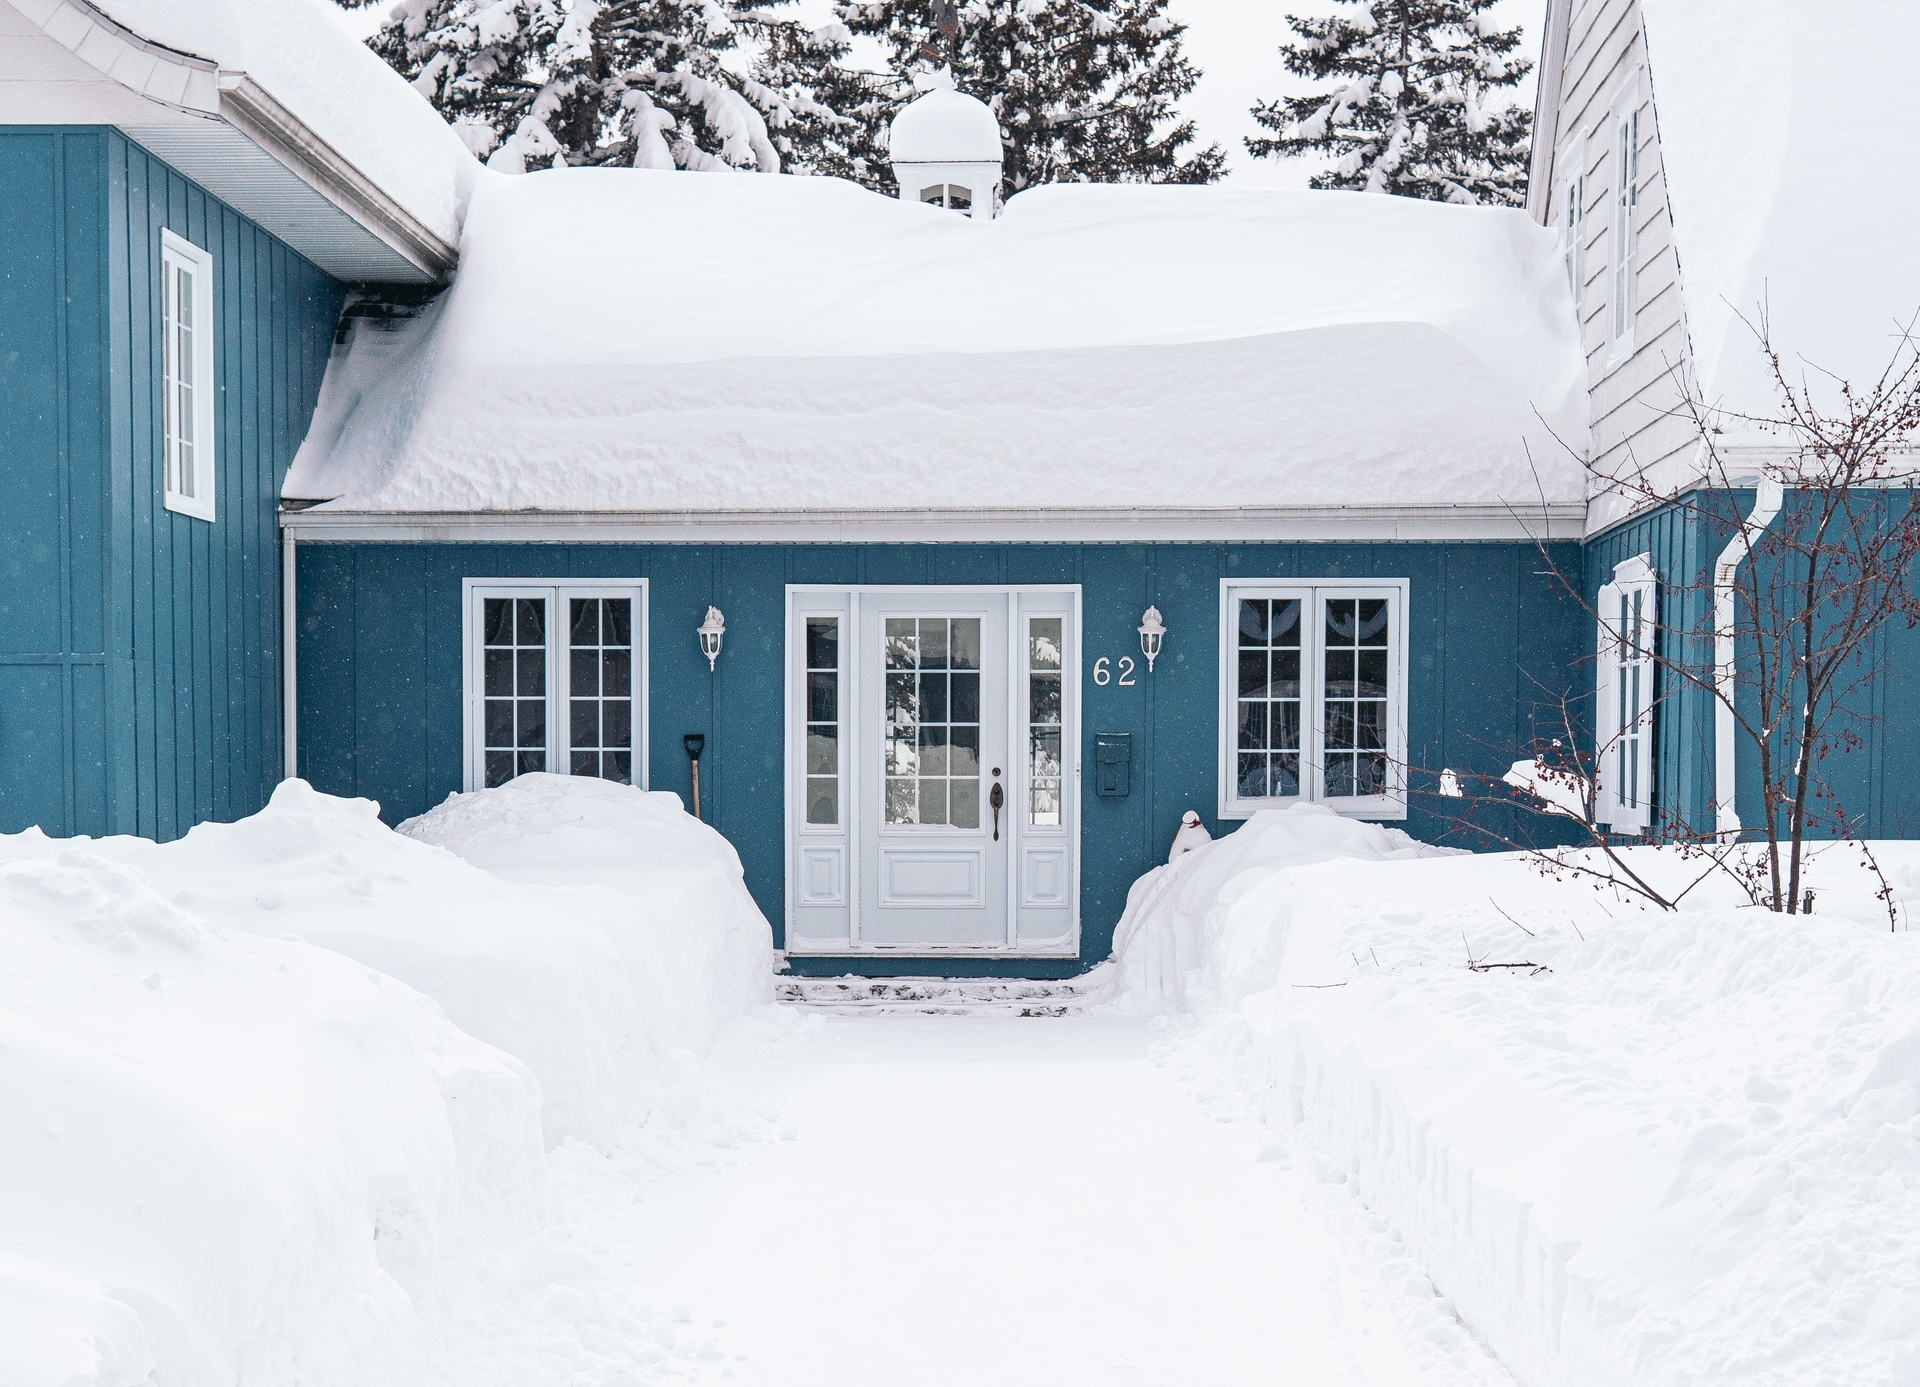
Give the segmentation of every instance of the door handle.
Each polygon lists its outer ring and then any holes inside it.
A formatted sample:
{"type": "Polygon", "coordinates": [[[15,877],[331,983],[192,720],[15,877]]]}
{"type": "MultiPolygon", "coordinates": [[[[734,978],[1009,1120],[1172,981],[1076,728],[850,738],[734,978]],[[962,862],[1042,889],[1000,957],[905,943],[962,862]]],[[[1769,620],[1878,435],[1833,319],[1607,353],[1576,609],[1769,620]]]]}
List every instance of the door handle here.
{"type": "Polygon", "coordinates": [[[999,822],[1000,812],[1004,804],[1004,794],[1001,784],[996,780],[990,789],[989,802],[993,812],[993,840],[997,842],[999,838],[999,822]]]}

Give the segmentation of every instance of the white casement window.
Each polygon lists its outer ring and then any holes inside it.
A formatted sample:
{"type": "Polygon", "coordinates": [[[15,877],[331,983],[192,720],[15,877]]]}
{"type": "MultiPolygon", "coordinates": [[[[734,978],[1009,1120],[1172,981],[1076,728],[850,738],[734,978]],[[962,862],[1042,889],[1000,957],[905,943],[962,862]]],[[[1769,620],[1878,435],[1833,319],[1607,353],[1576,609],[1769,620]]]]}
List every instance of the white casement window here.
{"type": "Polygon", "coordinates": [[[161,330],[160,377],[165,508],[210,522],[215,519],[215,432],[213,256],[165,228],[161,232],[161,330]]]}
{"type": "Polygon", "coordinates": [[[973,203],[971,188],[955,183],[930,184],[921,189],[920,200],[925,203],[954,210],[971,211],[973,203]]]}
{"type": "Polygon", "coordinates": [[[1597,599],[1598,635],[1596,697],[1596,819],[1618,833],[1638,836],[1649,827],[1654,789],[1654,655],[1658,632],[1658,584],[1647,553],[1616,564],[1613,580],[1601,588],[1597,599]]]}
{"type": "Polygon", "coordinates": [[[542,771],[599,778],[647,787],[646,585],[644,581],[468,580],[465,584],[466,785],[469,790],[502,785],[520,775],[542,771]]]}
{"type": "Polygon", "coordinates": [[[1407,581],[1227,581],[1222,584],[1220,816],[1241,819],[1259,810],[1309,799],[1358,818],[1405,818],[1407,581]]]}
{"type": "Polygon", "coordinates": [[[1609,236],[1609,336],[1615,358],[1632,351],[1635,308],[1639,133],[1639,89],[1637,81],[1629,84],[1613,109],[1611,201],[1609,236]]]}

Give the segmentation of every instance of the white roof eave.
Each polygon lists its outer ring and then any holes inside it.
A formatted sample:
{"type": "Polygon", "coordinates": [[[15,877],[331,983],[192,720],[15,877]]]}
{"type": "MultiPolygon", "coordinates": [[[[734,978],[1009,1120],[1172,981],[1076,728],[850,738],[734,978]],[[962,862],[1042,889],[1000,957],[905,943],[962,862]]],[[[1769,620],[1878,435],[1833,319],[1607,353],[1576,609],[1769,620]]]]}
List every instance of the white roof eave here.
{"type": "Polygon", "coordinates": [[[323,270],[345,281],[436,283],[446,278],[457,260],[457,247],[423,223],[243,71],[222,70],[214,61],[148,41],[82,0],[4,0],[51,39],[134,100],[97,100],[100,118],[310,259],[323,270]]]}

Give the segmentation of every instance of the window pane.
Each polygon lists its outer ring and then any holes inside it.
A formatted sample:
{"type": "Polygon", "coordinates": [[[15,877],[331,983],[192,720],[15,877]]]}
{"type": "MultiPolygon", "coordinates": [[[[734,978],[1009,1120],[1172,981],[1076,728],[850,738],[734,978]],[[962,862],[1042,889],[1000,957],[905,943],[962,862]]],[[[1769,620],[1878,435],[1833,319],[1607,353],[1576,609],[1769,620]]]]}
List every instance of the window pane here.
{"type": "Polygon", "coordinates": [[[916,787],[918,782],[910,778],[889,778],[886,782],[886,822],[893,824],[912,824],[918,822],[916,787]]]}
{"type": "Polygon", "coordinates": [[[1265,748],[1267,744],[1269,704],[1263,701],[1240,701],[1239,706],[1237,746],[1249,750],[1265,748]]]}
{"type": "Polygon", "coordinates": [[[599,604],[597,600],[575,598],[570,601],[570,630],[572,643],[577,646],[593,646],[598,644],[599,618],[599,604]]]}
{"type": "Polygon", "coordinates": [[[1033,670],[1057,670],[1061,669],[1063,642],[1063,618],[1031,618],[1029,622],[1029,664],[1033,670]]]}
{"type": "Polygon", "coordinates": [[[978,670],[980,666],[981,624],[979,618],[957,618],[952,621],[950,649],[950,663],[952,668],[958,670],[978,670]]]}
{"type": "Polygon", "coordinates": [[[970,723],[979,721],[979,703],[980,675],[976,673],[956,673],[950,676],[951,702],[951,717],[954,722],[970,723]]]}
{"type": "Polygon", "coordinates": [[[545,747],[545,709],[543,700],[522,700],[516,703],[517,745],[523,749],[545,747]]]}
{"type": "Polygon", "coordinates": [[[1239,695],[1264,698],[1269,680],[1269,653],[1263,649],[1243,649],[1239,653],[1239,695]]]}
{"type": "Polygon", "coordinates": [[[507,699],[487,699],[485,705],[484,743],[489,747],[511,747],[513,743],[513,702],[507,699]]]}
{"type": "Polygon", "coordinates": [[[831,672],[812,672],[807,675],[808,695],[806,717],[809,722],[837,722],[837,695],[838,675],[831,672]]]}
{"type": "Polygon", "coordinates": [[[832,825],[837,823],[838,781],[834,778],[809,778],[806,783],[807,823],[814,825],[832,825]]]}
{"type": "Polygon", "coordinates": [[[1343,645],[1352,646],[1358,622],[1356,601],[1349,599],[1330,599],[1325,604],[1325,640],[1329,646],[1343,645]]]}
{"type": "Polygon", "coordinates": [[[628,748],[631,744],[631,730],[630,703],[623,700],[606,700],[602,702],[603,746],[607,748],[628,748]]]}
{"type": "Polygon", "coordinates": [[[545,646],[545,599],[517,599],[516,604],[517,644],[545,646]]]}
{"type": "Polygon", "coordinates": [[[924,778],[919,781],[919,822],[923,824],[948,824],[947,786],[949,782],[943,778],[924,778]]]}
{"type": "Polygon", "coordinates": [[[1268,798],[1267,767],[1268,759],[1264,752],[1256,753],[1242,752],[1238,755],[1237,788],[1238,796],[1244,798],[1268,798]]]}
{"type": "Polygon", "coordinates": [[[571,757],[571,774],[577,776],[597,776],[599,771],[599,753],[592,751],[574,751],[571,757]]]}
{"type": "Polygon", "coordinates": [[[1265,647],[1269,642],[1269,603],[1264,599],[1243,599],[1239,604],[1239,644],[1243,647],[1265,647]]]}
{"type": "Polygon", "coordinates": [[[1030,756],[1034,779],[1038,781],[1058,780],[1061,775],[1061,738],[1058,731],[1045,732],[1035,730],[1030,737],[1030,756]]]}
{"type": "Polygon", "coordinates": [[[485,757],[485,785],[490,788],[501,786],[514,777],[514,754],[510,751],[489,751],[485,757]]]}
{"type": "Polygon", "coordinates": [[[888,618],[885,623],[886,668],[890,670],[909,670],[916,667],[918,642],[917,623],[914,618],[888,618]]]}
{"type": "Polygon", "coordinates": [[[924,722],[943,723],[949,720],[948,701],[948,677],[945,673],[933,674],[922,674],[919,679],[920,717],[924,722]]]}
{"type": "Polygon", "coordinates": [[[572,701],[571,712],[570,745],[574,748],[596,748],[600,745],[599,732],[598,702],[591,699],[577,699],[572,701]]]}
{"type": "Polygon", "coordinates": [[[963,185],[948,185],[948,208],[955,210],[970,210],[972,205],[970,189],[963,185]]]}
{"type": "Polygon", "coordinates": [[[838,769],[838,728],[834,725],[811,725],[807,730],[807,772],[812,775],[835,775],[838,769]]]}
{"type": "Polygon", "coordinates": [[[945,777],[948,773],[948,729],[944,726],[922,726],[919,730],[919,774],[923,777],[945,777]]]}
{"type": "MultiPolygon", "coordinates": [[[[1036,673],[1030,676],[1030,698],[1029,721],[1034,724],[1055,725],[1061,723],[1062,711],[1061,675],[1057,674],[1036,673]]],[[[956,697],[955,719],[960,720],[959,702],[956,697]]],[[[970,716],[967,721],[975,720],[970,716]]]]}
{"type": "Polygon", "coordinates": [[[1388,615],[1387,602],[1383,599],[1368,599],[1358,602],[1358,622],[1357,643],[1384,648],[1387,640],[1388,615]]]}
{"type": "Polygon", "coordinates": [[[631,599],[625,598],[602,599],[603,623],[603,642],[608,645],[630,647],[632,643],[631,599]]]}
{"type": "Polygon", "coordinates": [[[512,695],[514,685],[514,656],[511,650],[486,650],[484,657],[483,691],[485,695],[495,697],[512,695]]]}
{"type": "Polygon", "coordinates": [[[630,697],[633,691],[633,652],[630,647],[602,651],[600,664],[601,678],[601,694],[610,697],[630,697]]]}
{"type": "Polygon", "coordinates": [[[949,740],[951,774],[957,777],[964,776],[977,778],[980,772],[979,745],[979,727],[954,726],[950,729],[949,740]]]}
{"type": "Polygon", "coordinates": [[[600,665],[594,650],[582,650],[577,648],[572,652],[570,664],[570,695],[575,698],[595,698],[600,692],[599,682],[600,665]]]}
{"type": "Polygon", "coordinates": [[[919,624],[919,667],[924,670],[942,670],[948,667],[948,622],[943,619],[922,619],[919,624]]]}
{"type": "Polygon", "coordinates": [[[949,821],[954,828],[977,829],[980,825],[980,799],[978,779],[955,779],[948,782],[950,786],[949,821]]]}
{"type": "Polygon", "coordinates": [[[602,762],[602,773],[603,777],[621,784],[633,784],[631,751],[617,750],[603,753],[602,762]]]}
{"type": "Polygon", "coordinates": [[[545,694],[545,657],[543,648],[523,649],[518,652],[517,659],[518,674],[516,692],[523,697],[539,697],[545,694]]]}
{"type": "Polygon", "coordinates": [[[828,670],[837,669],[838,660],[837,641],[838,620],[834,618],[810,618],[806,624],[806,666],[812,670],[828,670]]]}
{"type": "Polygon", "coordinates": [[[1301,636],[1300,625],[1301,602],[1298,598],[1273,601],[1271,644],[1277,647],[1298,648],[1301,636]]]}
{"type": "Polygon", "coordinates": [[[510,622],[511,606],[510,599],[485,599],[483,620],[484,644],[491,646],[509,645],[513,642],[510,622]]]}

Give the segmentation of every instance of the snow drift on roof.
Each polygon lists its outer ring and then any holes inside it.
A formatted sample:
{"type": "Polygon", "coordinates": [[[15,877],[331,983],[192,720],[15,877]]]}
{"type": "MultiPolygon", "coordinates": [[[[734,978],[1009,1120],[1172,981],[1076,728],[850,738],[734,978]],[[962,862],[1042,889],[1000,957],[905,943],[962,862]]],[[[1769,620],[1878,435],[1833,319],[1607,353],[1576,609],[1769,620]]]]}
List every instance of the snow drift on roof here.
{"type": "Polygon", "coordinates": [[[101,12],[146,40],[217,63],[224,72],[243,72],[416,219],[451,245],[459,241],[460,220],[480,166],[435,109],[396,72],[343,29],[327,0],[91,0],[101,12]]]}
{"type": "Polygon", "coordinates": [[[570,169],[484,182],[476,192],[455,287],[426,314],[395,332],[361,330],[330,370],[314,426],[283,491],[357,510],[712,510],[1508,503],[1584,500],[1581,470],[1546,433],[1584,442],[1584,369],[1554,237],[1519,214],[1345,194],[1179,187],[1050,186],[1021,194],[989,225],[825,179],[570,169]]]}
{"type": "Polygon", "coordinates": [[[1920,7],[1907,0],[1861,0],[1843,7],[1813,0],[1642,0],[1651,82],[1696,370],[1706,399],[1737,411],[1773,413],[1774,391],[1744,316],[1756,323],[1765,302],[1778,348],[1861,385],[1874,380],[1893,355],[1896,333],[1920,308],[1920,257],[1913,252],[1920,202],[1911,133],[1920,127],[1920,92],[1910,70],[1920,43],[1920,7]]]}

